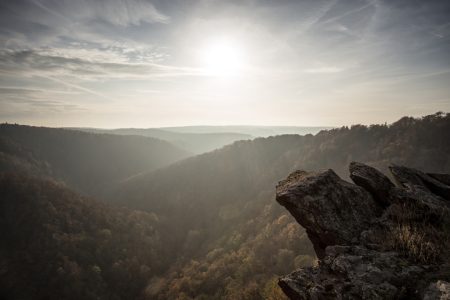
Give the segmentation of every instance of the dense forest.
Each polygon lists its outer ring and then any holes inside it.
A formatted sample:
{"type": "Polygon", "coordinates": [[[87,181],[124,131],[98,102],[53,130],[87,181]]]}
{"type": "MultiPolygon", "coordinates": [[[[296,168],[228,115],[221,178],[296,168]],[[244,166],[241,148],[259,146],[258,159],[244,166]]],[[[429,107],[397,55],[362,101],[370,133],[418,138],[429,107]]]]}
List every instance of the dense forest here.
{"type": "Polygon", "coordinates": [[[21,298],[40,299],[76,294],[83,298],[116,299],[286,299],[277,285],[277,276],[286,274],[298,267],[314,264],[316,259],[312,246],[304,231],[285,210],[275,202],[275,184],[296,169],[310,171],[322,168],[333,168],[343,179],[348,179],[348,162],[357,161],[373,166],[387,174],[386,167],[390,162],[416,168],[427,172],[450,173],[450,114],[439,113],[419,118],[405,117],[392,124],[344,127],[321,132],[315,135],[284,135],[237,142],[214,151],[185,159],[158,169],[145,165],[150,171],[145,173],[143,160],[159,154],[156,150],[147,157],[137,156],[140,137],[132,136],[117,137],[116,155],[100,155],[112,148],[111,143],[94,141],[116,139],[112,135],[94,134],[60,130],[64,138],[55,139],[15,133],[13,124],[1,129],[0,157],[2,176],[1,187],[2,226],[1,273],[5,280],[1,290],[8,292],[9,299],[21,298]],[[100,202],[80,196],[66,189],[56,180],[55,171],[65,175],[64,182],[70,188],[68,177],[89,192],[90,184],[82,185],[78,182],[98,180],[90,172],[104,166],[105,179],[121,181],[96,194],[100,202]],[[142,166],[126,167],[128,160],[142,166]],[[116,177],[109,175],[116,169],[120,171],[116,177]],[[119,140],[130,143],[121,148],[119,140]],[[26,285],[31,289],[19,289],[20,285],[26,285]],[[76,164],[73,168],[69,163],[73,158],[76,164]],[[78,271],[72,275],[71,266],[78,271]]]}
{"type": "Polygon", "coordinates": [[[124,136],[105,134],[95,134],[77,131],[50,128],[0,124],[0,171],[27,174],[54,180],[60,184],[87,195],[97,196],[111,187],[114,182],[142,172],[165,166],[182,159],[194,155],[165,141],[153,138],[140,136],[124,136]]]}
{"type": "Polygon", "coordinates": [[[132,211],[126,208],[117,208],[79,195],[50,181],[42,180],[25,175],[13,174],[1,174],[0,179],[0,233],[1,237],[0,258],[0,294],[6,299],[136,299],[142,296],[142,289],[152,276],[161,271],[165,258],[158,231],[158,219],[154,214],[132,211]]]}

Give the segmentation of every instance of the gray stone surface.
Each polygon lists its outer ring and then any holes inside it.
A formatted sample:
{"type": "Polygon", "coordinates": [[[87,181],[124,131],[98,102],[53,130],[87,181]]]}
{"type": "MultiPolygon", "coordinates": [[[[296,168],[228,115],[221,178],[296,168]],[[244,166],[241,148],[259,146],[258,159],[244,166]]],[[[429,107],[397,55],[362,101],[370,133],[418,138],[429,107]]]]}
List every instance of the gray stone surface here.
{"type": "Polygon", "coordinates": [[[447,185],[450,186],[450,174],[444,174],[432,173],[428,173],[426,174],[433,178],[441,182],[442,183],[447,185]]]}
{"type": "MultiPolygon", "coordinates": [[[[445,199],[440,195],[446,195],[447,191],[450,196],[450,187],[434,179],[428,175],[420,171],[411,168],[390,164],[389,167],[394,179],[401,188],[395,188],[390,190],[390,194],[391,202],[396,203],[415,203],[418,207],[422,206],[426,206],[437,215],[450,214],[450,201],[445,199]]],[[[449,224],[450,224],[450,219],[443,220],[449,224]]]]}
{"type": "Polygon", "coordinates": [[[382,216],[382,209],[373,198],[370,193],[360,187],[343,180],[330,169],[325,169],[309,173],[301,171],[291,174],[287,179],[280,182],[277,187],[276,201],[285,207],[305,229],[314,246],[318,259],[325,258],[325,247],[336,245],[349,245],[357,243],[361,232],[369,228],[372,219],[382,216]]]}
{"type": "Polygon", "coordinates": [[[430,284],[426,291],[423,299],[426,300],[450,300],[450,283],[449,283],[445,281],[438,281],[430,284]]]}
{"type": "Polygon", "coordinates": [[[376,200],[385,206],[391,204],[389,201],[389,193],[392,188],[395,188],[395,186],[386,176],[376,169],[358,162],[352,162],[349,167],[350,177],[355,184],[363,188],[369,192],[374,198],[376,200]]]}
{"type": "Polygon", "coordinates": [[[326,249],[326,256],[317,267],[309,267],[298,270],[280,279],[278,283],[288,296],[292,300],[303,299],[388,299],[400,293],[398,287],[405,285],[416,276],[424,272],[422,268],[404,263],[404,259],[400,258],[396,252],[379,252],[359,246],[331,246],[326,249]]]}
{"type": "Polygon", "coordinates": [[[416,205],[421,206],[427,206],[438,214],[440,214],[444,211],[445,212],[450,212],[450,202],[445,200],[445,199],[419,187],[406,183],[406,188],[395,188],[390,190],[389,196],[392,203],[400,204],[407,203],[416,205]]]}
{"type": "Polygon", "coordinates": [[[396,183],[399,188],[407,188],[411,185],[422,188],[423,189],[429,191],[428,187],[425,185],[417,174],[414,169],[408,167],[400,166],[394,164],[390,164],[388,167],[393,176],[396,183]]]}
{"type": "Polygon", "coordinates": [[[398,166],[394,164],[390,164],[388,167],[393,175],[399,187],[411,189],[412,186],[416,190],[420,189],[437,195],[447,200],[450,200],[450,186],[449,186],[422,172],[409,167],[398,166]]]}

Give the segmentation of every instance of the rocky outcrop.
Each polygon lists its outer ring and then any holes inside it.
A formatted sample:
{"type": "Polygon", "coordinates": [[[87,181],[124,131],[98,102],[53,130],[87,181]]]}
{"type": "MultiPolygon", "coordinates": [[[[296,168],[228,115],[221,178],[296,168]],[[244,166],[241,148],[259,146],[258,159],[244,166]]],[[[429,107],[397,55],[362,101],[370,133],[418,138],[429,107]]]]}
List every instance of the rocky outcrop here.
{"type": "MultiPolygon", "coordinates": [[[[397,298],[403,288],[418,279],[426,270],[419,266],[409,263],[396,252],[382,252],[381,245],[374,244],[374,233],[382,229],[390,230],[395,226],[389,218],[404,204],[414,204],[427,207],[427,211],[450,215],[449,186],[444,183],[449,178],[442,174],[426,174],[417,170],[391,164],[389,168],[399,188],[395,186],[384,174],[369,166],[355,162],[350,164],[350,176],[355,185],[340,179],[330,168],[309,173],[302,171],[295,172],[277,185],[276,201],[285,207],[305,229],[320,260],[317,266],[300,269],[280,279],[279,285],[290,299],[376,299],[397,298]]],[[[424,293],[418,298],[423,299],[424,293]]]]}
{"type": "Polygon", "coordinates": [[[369,228],[371,220],[380,216],[382,211],[369,192],[358,186],[349,183],[343,180],[331,170],[321,170],[309,173],[301,171],[292,174],[277,186],[277,200],[281,205],[285,206],[294,217],[305,229],[314,246],[317,255],[319,259],[325,258],[325,247],[339,245],[351,245],[356,243],[361,232],[369,228]]]}
{"type": "MultiPolygon", "coordinates": [[[[435,212],[436,216],[441,214],[450,215],[450,199],[448,196],[450,192],[450,186],[447,185],[420,171],[410,168],[391,164],[388,166],[399,188],[394,188],[390,190],[390,201],[397,203],[416,202],[428,207],[429,210],[435,212]]],[[[448,176],[447,174],[433,174],[443,177],[448,176]]],[[[450,218],[446,218],[445,222],[450,225],[450,218]]]]}
{"type": "Polygon", "coordinates": [[[396,296],[399,286],[405,286],[410,279],[422,273],[423,269],[417,266],[406,264],[404,259],[400,258],[396,252],[380,252],[360,246],[331,246],[326,249],[327,256],[315,267],[309,267],[298,270],[281,279],[279,285],[290,299],[383,299],[396,296]]]}
{"type": "MultiPolygon", "coordinates": [[[[450,186],[447,185],[424,173],[414,169],[401,166],[397,166],[392,163],[389,168],[395,179],[399,187],[420,189],[427,192],[431,192],[447,200],[450,200],[450,186]]],[[[433,174],[439,178],[445,178],[445,175],[441,174],[433,174]]]]}
{"type": "Polygon", "coordinates": [[[381,205],[386,206],[390,204],[390,200],[389,193],[391,189],[395,187],[393,183],[383,174],[379,171],[373,168],[363,164],[355,162],[352,162],[349,167],[350,172],[350,176],[353,181],[357,185],[363,188],[369,192],[381,205]]]}

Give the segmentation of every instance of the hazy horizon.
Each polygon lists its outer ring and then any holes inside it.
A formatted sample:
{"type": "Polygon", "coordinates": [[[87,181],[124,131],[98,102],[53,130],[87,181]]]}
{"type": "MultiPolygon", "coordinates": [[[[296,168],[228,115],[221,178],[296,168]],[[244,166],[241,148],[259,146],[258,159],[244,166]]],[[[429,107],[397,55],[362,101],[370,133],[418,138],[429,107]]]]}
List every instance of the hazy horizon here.
{"type": "MultiPolygon", "coordinates": [[[[287,125],[285,126],[281,126],[273,125],[275,126],[259,125],[248,125],[236,124],[233,124],[229,125],[198,125],[176,126],[154,127],[116,127],[106,128],[84,127],[61,127],[64,128],[84,128],[89,129],[87,128],[98,129],[103,129],[107,130],[114,129],[162,129],[160,130],[169,129],[179,128],[200,127],[275,127],[286,128],[290,127],[307,128],[328,127],[333,128],[337,128],[334,126],[291,126],[287,125]]],[[[17,124],[20,125],[29,125],[27,124],[17,124]]]]}
{"type": "Polygon", "coordinates": [[[13,1],[0,0],[0,122],[56,127],[128,128],[154,128],[197,125],[320,126],[334,127],[391,123],[404,116],[417,117],[441,111],[450,111],[450,3],[443,1],[417,1],[348,0],[314,1],[310,0],[254,1],[108,0],[84,1],[21,0],[13,1]]]}

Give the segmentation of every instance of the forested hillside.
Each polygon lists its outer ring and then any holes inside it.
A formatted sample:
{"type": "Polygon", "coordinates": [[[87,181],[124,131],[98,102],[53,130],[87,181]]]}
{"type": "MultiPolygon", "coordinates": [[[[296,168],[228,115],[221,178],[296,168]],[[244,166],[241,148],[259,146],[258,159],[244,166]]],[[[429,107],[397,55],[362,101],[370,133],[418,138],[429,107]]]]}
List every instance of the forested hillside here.
{"type": "Polygon", "coordinates": [[[109,188],[114,182],[142,172],[162,167],[192,155],[192,154],[169,143],[158,139],[140,136],[123,136],[103,134],[95,134],[77,131],[51,128],[0,124],[0,172],[14,172],[28,174],[54,180],[61,184],[84,194],[96,196],[109,188]]]}
{"type": "MultiPolygon", "coordinates": [[[[235,297],[231,299],[278,299],[263,296],[273,276],[282,274],[277,271],[282,260],[293,269],[296,259],[298,264],[302,257],[312,261],[309,240],[295,241],[277,225],[286,213],[274,203],[274,185],[296,168],[308,171],[324,168],[333,168],[342,178],[348,178],[348,162],[359,161],[376,167],[383,171],[389,163],[406,165],[429,172],[441,173],[450,171],[450,140],[448,136],[450,129],[450,114],[437,113],[423,118],[413,118],[405,117],[390,125],[353,126],[321,132],[315,136],[287,135],[249,141],[240,141],[216,151],[191,158],[158,170],[126,180],[114,193],[113,203],[156,213],[161,221],[161,226],[167,227],[172,234],[164,240],[169,249],[182,249],[178,253],[179,264],[166,274],[165,278],[150,285],[149,290],[155,299],[159,296],[163,299],[177,299],[182,292],[189,298],[195,298],[204,293],[206,298],[235,297]],[[256,298],[248,298],[245,293],[254,293],[256,298]],[[201,288],[206,285],[215,287],[211,289],[201,288]],[[285,243],[277,240],[281,235],[285,243]],[[265,255],[259,249],[264,248],[265,255]]],[[[295,227],[293,219],[288,219],[286,228],[295,227]]]]}
{"type": "Polygon", "coordinates": [[[314,264],[316,257],[305,231],[275,200],[275,184],[296,169],[310,171],[322,168],[333,168],[342,178],[348,178],[347,164],[352,161],[363,162],[384,171],[388,163],[410,166],[427,172],[450,173],[450,114],[438,113],[420,118],[405,117],[392,124],[364,126],[358,125],[321,132],[314,136],[287,135],[236,142],[215,151],[188,158],[146,173],[140,172],[166,164],[189,154],[163,141],[144,137],[95,134],[67,130],[8,125],[0,125],[0,165],[1,169],[0,194],[1,249],[0,258],[1,293],[8,295],[8,299],[81,299],[216,299],[265,300],[286,299],[277,285],[277,276],[286,274],[298,267],[314,264]],[[104,202],[126,208],[119,208],[77,195],[63,186],[94,194],[98,190],[108,191],[99,194],[104,202]],[[117,187],[108,184],[119,180],[117,187]]]}
{"type": "Polygon", "coordinates": [[[102,133],[122,135],[138,135],[151,137],[165,140],[182,149],[186,150],[195,154],[199,154],[212,151],[239,140],[244,140],[253,139],[253,136],[246,134],[229,132],[211,133],[185,133],[173,132],[154,128],[144,129],[132,128],[114,129],[108,130],[89,128],[73,128],[78,130],[95,133],[102,133]]]}
{"type": "Polygon", "coordinates": [[[158,231],[158,220],[155,215],[109,206],[89,198],[81,196],[52,182],[18,174],[1,174],[0,179],[0,299],[7,299],[143,299],[142,290],[152,276],[161,272],[163,266],[168,264],[164,249],[160,242],[160,235],[158,231]]]}

